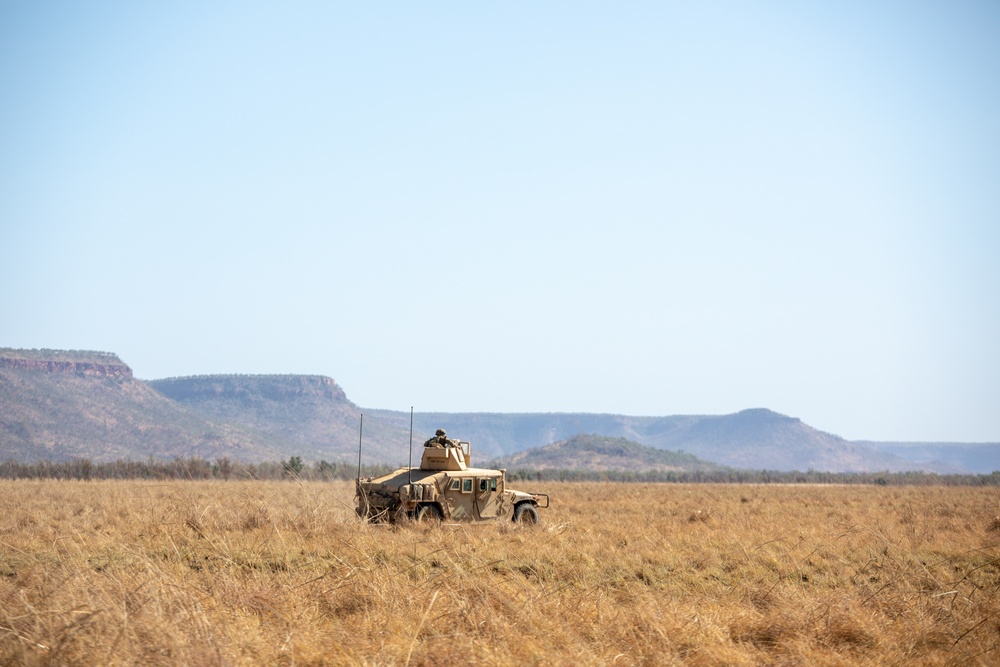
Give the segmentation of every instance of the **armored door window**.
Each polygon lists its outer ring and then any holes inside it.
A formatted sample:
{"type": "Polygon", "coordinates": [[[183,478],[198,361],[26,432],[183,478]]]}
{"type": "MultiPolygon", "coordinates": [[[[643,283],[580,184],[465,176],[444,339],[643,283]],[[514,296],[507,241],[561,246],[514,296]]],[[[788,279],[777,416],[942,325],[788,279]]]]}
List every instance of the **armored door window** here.
{"type": "Polygon", "coordinates": [[[487,479],[481,479],[479,484],[479,488],[480,492],[485,492],[488,490],[489,486],[489,480],[487,479]]]}
{"type": "Polygon", "coordinates": [[[463,479],[463,483],[462,492],[465,493],[471,493],[473,489],[473,481],[471,478],[463,479]]]}
{"type": "Polygon", "coordinates": [[[461,482],[459,479],[454,479],[451,484],[450,489],[456,491],[460,490],[461,482]]]}
{"type": "Polygon", "coordinates": [[[490,481],[490,490],[494,492],[497,490],[497,479],[493,477],[490,481]]]}

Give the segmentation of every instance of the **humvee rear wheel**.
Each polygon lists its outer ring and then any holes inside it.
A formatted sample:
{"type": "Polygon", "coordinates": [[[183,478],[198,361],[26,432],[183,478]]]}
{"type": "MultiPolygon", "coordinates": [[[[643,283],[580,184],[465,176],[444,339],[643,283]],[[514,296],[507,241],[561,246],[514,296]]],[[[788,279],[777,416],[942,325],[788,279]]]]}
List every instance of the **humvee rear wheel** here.
{"type": "Polygon", "coordinates": [[[443,518],[440,509],[435,505],[421,505],[414,511],[414,519],[417,522],[432,523],[440,523],[443,518]]]}
{"type": "Polygon", "coordinates": [[[515,507],[513,515],[513,522],[525,524],[539,524],[539,518],[537,510],[530,502],[523,502],[515,507]]]}

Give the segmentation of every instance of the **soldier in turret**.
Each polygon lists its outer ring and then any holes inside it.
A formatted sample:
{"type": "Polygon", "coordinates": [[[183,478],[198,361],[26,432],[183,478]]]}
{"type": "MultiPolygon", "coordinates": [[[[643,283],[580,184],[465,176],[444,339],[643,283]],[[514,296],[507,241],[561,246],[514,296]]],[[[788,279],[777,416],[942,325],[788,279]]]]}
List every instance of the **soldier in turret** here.
{"type": "Polygon", "coordinates": [[[433,447],[442,448],[455,447],[455,442],[447,438],[445,430],[438,428],[434,437],[431,438],[424,443],[424,447],[433,447]]]}

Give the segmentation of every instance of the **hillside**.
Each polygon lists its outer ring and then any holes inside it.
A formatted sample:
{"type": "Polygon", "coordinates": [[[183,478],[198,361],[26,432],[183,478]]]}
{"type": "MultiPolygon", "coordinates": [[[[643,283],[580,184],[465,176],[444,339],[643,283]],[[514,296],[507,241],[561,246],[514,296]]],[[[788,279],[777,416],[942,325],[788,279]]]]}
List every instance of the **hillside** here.
{"type": "MultiPolygon", "coordinates": [[[[273,459],[297,455],[309,460],[357,461],[361,410],[348,399],[344,391],[332,378],[321,376],[294,375],[212,375],[147,381],[150,386],[179,404],[216,421],[243,425],[268,436],[273,459]]],[[[408,431],[373,419],[366,419],[362,443],[366,462],[406,462],[408,431]]]]}
{"type": "MultiPolygon", "coordinates": [[[[422,413],[414,417],[415,430],[429,432],[442,425],[451,433],[474,443],[480,456],[496,458],[570,438],[582,432],[624,438],[649,447],[688,452],[700,458],[728,467],[785,471],[810,469],[832,472],[855,472],[923,470],[937,472],[954,472],[953,468],[932,463],[915,464],[900,457],[814,429],[799,420],[764,409],[748,409],[732,415],[647,417],[599,414],[572,414],[422,413]]],[[[401,425],[409,419],[409,414],[386,411],[372,411],[380,420],[401,425]]]]}
{"type": "MultiPolygon", "coordinates": [[[[357,461],[360,417],[364,413],[363,462],[398,465],[407,463],[410,437],[410,413],[357,407],[331,377],[298,375],[233,375],[174,378],[144,382],[134,379],[131,368],[114,354],[99,352],[0,349],[0,460],[36,461],[89,458],[95,461],[196,456],[211,460],[223,457],[250,462],[276,461],[299,455],[308,461],[357,461]]],[[[955,445],[850,442],[767,409],[751,409],[728,415],[644,417],[603,414],[536,413],[532,414],[467,413],[416,413],[413,417],[413,442],[416,447],[441,426],[453,437],[473,442],[473,460],[482,462],[569,440],[582,433],[624,439],[655,450],[682,451],[706,461],[733,468],[838,472],[908,471],[988,473],[1000,468],[1000,444],[955,445]]]]}
{"type": "Polygon", "coordinates": [[[749,409],[730,415],[681,419],[656,420],[638,433],[644,437],[638,441],[654,446],[680,449],[731,467],[757,469],[766,461],[770,470],[819,470],[837,472],[868,472],[885,470],[895,472],[915,469],[912,463],[901,458],[815,429],[794,418],[763,409],[749,409]]]}
{"type": "Polygon", "coordinates": [[[934,466],[938,469],[956,471],[978,471],[984,473],[1000,470],[1000,443],[883,442],[863,442],[858,444],[866,445],[878,451],[901,457],[921,465],[934,466]]]}
{"type": "Polygon", "coordinates": [[[104,462],[119,459],[167,458],[197,456],[212,458],[227,456],[234,460],[257,460],[268,456],[267,446],[239,427],[214,422],[168,399],[144,383],[134,379],[131,369],[115,355],[97,352],[16,350],[0,348],[0,460],[33,461],[45,459],[56,461],[82,457],[104,462]]]}
{"type": "Polygon", "coordinates": [[[688,453],[663,450],[645,446],[623,438],[581,434],[565,440],[502,457],[491,462],[489,467],[524,468],[539,470],[605,471],[648,472],[689,472],[700,471],[705,472],[721,470],[721,466],[702,460],[688,453]]]}

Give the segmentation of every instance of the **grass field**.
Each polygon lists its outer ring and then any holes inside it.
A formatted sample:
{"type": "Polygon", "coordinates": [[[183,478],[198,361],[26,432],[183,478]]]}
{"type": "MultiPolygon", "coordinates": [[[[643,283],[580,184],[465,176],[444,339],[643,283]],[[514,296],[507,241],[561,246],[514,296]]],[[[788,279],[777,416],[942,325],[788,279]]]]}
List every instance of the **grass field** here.
{"type": "Polygon", "coordinates": [[[1000,665],[1000,492],[995,488],[661,485],[554,483],[530,490],[550,492],[554,501],[537,528],[505,524],[388,527],[359,524],[353,513],[353,483],[308,482],[140,482],[4,481],[0,483],[0,664],[7,665],[899,665],[1000,665]]]}

